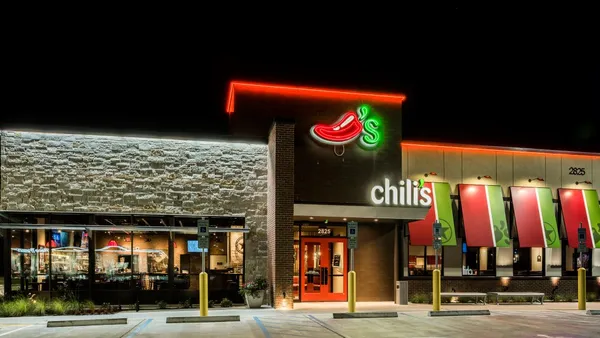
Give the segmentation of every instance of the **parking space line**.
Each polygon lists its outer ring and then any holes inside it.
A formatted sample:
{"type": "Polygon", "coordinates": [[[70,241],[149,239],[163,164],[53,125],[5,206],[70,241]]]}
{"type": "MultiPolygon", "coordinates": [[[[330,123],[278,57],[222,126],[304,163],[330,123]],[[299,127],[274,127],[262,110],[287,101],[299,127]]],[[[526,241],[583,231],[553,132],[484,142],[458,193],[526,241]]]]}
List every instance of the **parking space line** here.
{"type": "Polygon", "coordinates": [[[0,336],[4,336],[21,330],[31,327],[33,325],[29,325],[24,327],[18,328],[16,329],[11,331],[0,334],[0,336]]]}
{"type": "Polygon", "coordinates": [[[327,324],[324,322],[311,315],[307,315],[307,317],[321,326],[326,329],[339,336],[343,338],[346,338],[346,336],[336,331],[327,324]]]}
{"type": "Polygon", "coordinates": [[[128,333],[126,336],[123,336],[126,338],[130,338],[134,337],[144,329],[152,320],[153,319],[146,319],[145,321],[138,323],[137,327],[134,327],[134,330],[129,332],[128,333]]]}
{"type": "Polygon", "coordinates": [[[253,317],[255,321],[263,333],[265,337],[266,338],[271,338],[270,334],[264,325],[258,317],[255,316],[253,317]]]}

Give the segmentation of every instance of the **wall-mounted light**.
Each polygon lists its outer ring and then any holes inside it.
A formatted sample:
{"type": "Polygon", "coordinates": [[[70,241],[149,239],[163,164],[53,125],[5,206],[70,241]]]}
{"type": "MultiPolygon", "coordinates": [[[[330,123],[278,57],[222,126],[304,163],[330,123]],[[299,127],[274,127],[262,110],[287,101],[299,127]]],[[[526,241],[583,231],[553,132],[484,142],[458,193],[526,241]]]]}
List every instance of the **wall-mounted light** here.
{"type": "Polygon", "coordinates": [[[536,181],[544,182],[544,179],[540,177],[535,177],[537,178],[532,178],[528,179],[529,182],[536,181]]]}
{"type": "Polygon", "coordinates": [[[478,176],[477,179],[480,180],[484,178],[487,179],[491,179],[493,178],[489,175],[485,175],[483,176],[478,176]]]}
{"type": "Polygon", "coordinates": [[[428,172],[430,173],[426,173],[425,172],[424,177],[427,177],[431,175],[432,176],[437,176],[437,173],[435,172],[428,172]]]}
{"type": "Polygon", "coordinates": [[[560,277],[551,277],[552,286],[557,287],[560,281],[560,277]]]}
{"type": "Polygon", "coordinates": [[[510,282],[510,277],[501,277],[501,284],[505,292],[506,290],[507,292],[510,282]]]}
{"type": "Polygon", "coordinates": [[[592,185],[592,183],[593,182],[589,181],[585,180],[587,181],[576,181],[575,184],[577,185],[581,184],[585,184],[592,185]]]}

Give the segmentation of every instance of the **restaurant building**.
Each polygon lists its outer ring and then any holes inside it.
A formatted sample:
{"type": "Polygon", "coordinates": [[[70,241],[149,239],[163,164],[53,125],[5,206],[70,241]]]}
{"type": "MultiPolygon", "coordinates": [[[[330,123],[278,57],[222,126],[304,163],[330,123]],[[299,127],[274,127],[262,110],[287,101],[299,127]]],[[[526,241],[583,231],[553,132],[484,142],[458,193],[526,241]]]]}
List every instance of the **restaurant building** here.
{"type": "Polygon", "coordinates": [[[236,82],[230,86],[226,109],[230,121],[228,138],[221,140],[147,138],[36,131],[1,130],[0,214],[3,291],[53,296],[70,291],[79,297],[117,304],[197,301],[201,254],[195,233],[198,219],[207,219],[211,226],[210,244],[205,262],[209,276],[210,299],[243,302],[237,291],[242,284],[262,276],[270,281],[268,303],[278,308],[291,308],[294,302],[346,301],[349,264],[347,222],[358,222],[358,245],[354,258],[358,301],[394,301],[397,280],[409,281],[409,295],[431,292],[431,274],[436,261],[432,243],[432,223],[437,219],[442,224],[443,244],[437,261],[442,272],[442,291],[523,291],[576,293],[576,270],[580,263],[588,269],[588,292],[600,292],[600,154],[558,152],[430,143],[402,140],[402,95],[236,82]],[[579,256],[576,230],[581,226],[587,230],[587,252],[579,256]]]}

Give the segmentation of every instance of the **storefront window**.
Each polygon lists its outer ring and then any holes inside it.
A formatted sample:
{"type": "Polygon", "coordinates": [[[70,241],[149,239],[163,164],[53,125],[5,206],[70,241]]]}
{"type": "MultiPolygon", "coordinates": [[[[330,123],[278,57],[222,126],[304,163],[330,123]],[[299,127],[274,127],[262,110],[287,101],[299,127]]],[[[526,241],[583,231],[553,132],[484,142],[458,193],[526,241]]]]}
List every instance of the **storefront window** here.
{"type": "Polygon", "coordinates": [[[544,252],[543,248],[518,248],[518,241],[514,239],[513,243],[514,247],[513,252],[513,262],[514,276],[520,276],[543,275],[543,258],[544,252]]]}
{"type": "MultiPolygon", "coordinates": [[[[244,282],[244,234],[240,232],[211,232],[209,242],[209,248],[205,254],[205,270],[209,275],[209,299],[219,302],[225,297],[235,303],[240,303],[244,301],[239,294],[239,289],[244,282]]],[[[199,248],[197,235],[175,233],[173,246],[174,252],[174,286],[178,293],[177,297],[179,301],[191,298],[198,297],[199,275],[202,270],[202,249],[199,248]]],[[[211,220],[211,226],[216,225],[229,228],[244,228],[243,219],[237,222],[230,220],[215,221],[211,220]]],[[[177,219],[175,223],[180,226],[191,226],[196,227],[196,219],[177,219]]]]}
{"type": "MultiPolygon", "coordinates": [[[[435,251],[433,246],[409,246],[408,263],[409,276],[414,276],[431,275],[433,271],[436,267],[435,262],[435,251]]],[[[438,250],[438,262],[437,268],[441,270],[441,268],[443,265],[442,254],[442,250],[438,250]]]]}
{"type": "Polygon", "coordinates": [[[563,267],[563,275],[568,276],[576,276],[578,268],[581,267],[585,268],[587,271],[587,275],[591,276],[592,256],[592,250],[589,249],[585,252],[580,254],[577,249],[573,248],[569,246],[566,240],[563,243],[563,253],[564,257],[563,262],[564,262],[563,267]]]}
{"type": "Polygon", "coordinates": [[[53,230],[48,232],[52,238],[47,242],[47,247],[51,246],[50,252],[51,256],[52,286],[52,290],[68,290],[77,294],[79,291],[85,289],[88,284],[89,261],[88,244],[88,233],[84,231],[62,230],[53,230]]]}
{"type": "Polygon", "coordinates": [[[11,230],[10,234],[11,238],[11,275],[12,279],[11,288],[12,291],[22,291],[28,293],[37,293],[50,290],[48,277],[49,269],[49,252],[45,242],[46,235],[49,231],[25,229],[27,230],[11,230]]]}
{"type": "Polygon", "coordinates": [[[95,282],[98,288],[104,290],[119,290],[130,289],[131,285],[132,275],[139,267],[138,257],[132,255],[131,234],[124,231],[95,231],[93,235],[95,247],[95,282]]]}
{"type": "Polygon", "coordinates": [[[463,242],[462,253],[463,251],[462,268],[462,276],[494,276],[495,274],[496,259],[495,254],[495,248],[491,247],[469,247],[463,242]]]}

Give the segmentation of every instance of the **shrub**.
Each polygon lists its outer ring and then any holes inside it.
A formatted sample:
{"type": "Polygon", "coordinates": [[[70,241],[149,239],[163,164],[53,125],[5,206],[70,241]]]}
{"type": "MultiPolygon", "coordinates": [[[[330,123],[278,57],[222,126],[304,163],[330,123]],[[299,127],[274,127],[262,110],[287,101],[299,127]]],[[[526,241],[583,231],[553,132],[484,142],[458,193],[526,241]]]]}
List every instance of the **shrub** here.
{"type": "Polygon", "coordinates": [[[596,293],[592,292],[588,292],[586,295],[586,301],[590,302],[594,302],[597,301],[597,297],[596,293]]]}
{"type": "Polygon", "coordinates": [[[268,287],[268,283],[266,279],[264,278],[260,277],[258,278],[257,278],[253,281],[245,284],[242,287],[239,291],[240,295],[244,296],[245,295],[249,295],[253,297],[257,297],[259,296],[259,292],[267,289],[268,287]]]}
{"type": "Polygon", "coordinates": [[[214,300],[209,300],[208,303],[208,307],[210,308],[214,308],[215,302],[214,300]]]}
{"type": "Polygon", "coordinates": [[[54,299],[48,303],[46,308],[46,312],[51,315],[63,315],[66,313],[66,309],[67,307],[65,302],[59,299],[54,299]]]}
{"type": "Polygon", "coordinates": [[[186,299],[185,301],[181,302],[179,302],[179,307],[182,308],[191,308],[191,299],[186,299]]]}
{"type": "Polygon", "coordinates": [[[226,298],[223,298],[220,304],[221,307],[232,307],[233,305],[232,301],[226,298]]]}
{"type": "Polygon", "coordinates": [[[163,300],[157,302],[159,309],[166,309],[167,307],[167,302],[163,300]]]}
{"type": "Polygon", "coordinates": [[[411,303],[429,303],[429,296],[426,294],[415,294],[410,298],[411,303]]]}

